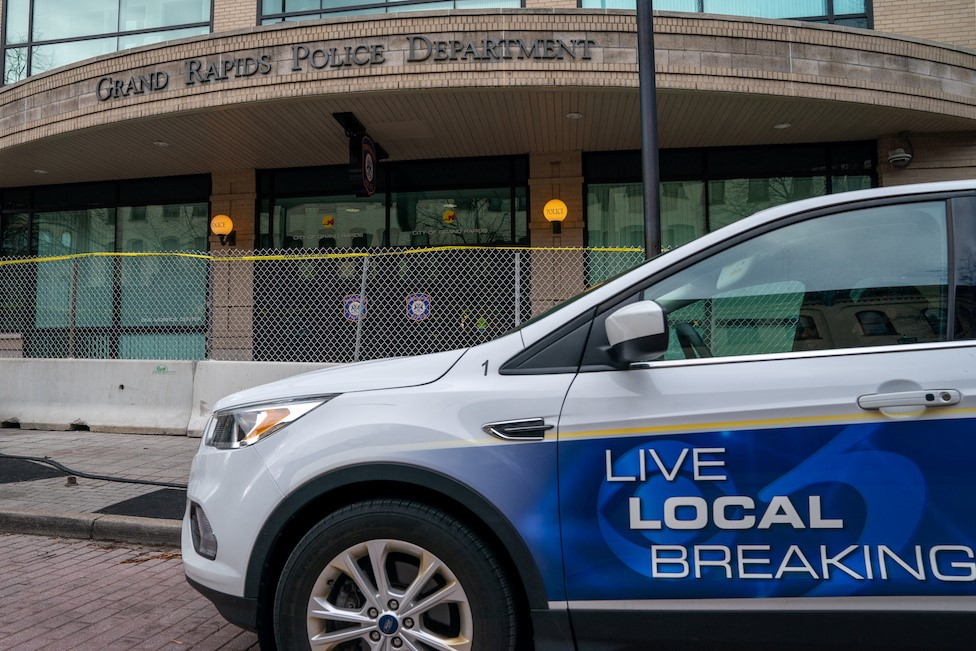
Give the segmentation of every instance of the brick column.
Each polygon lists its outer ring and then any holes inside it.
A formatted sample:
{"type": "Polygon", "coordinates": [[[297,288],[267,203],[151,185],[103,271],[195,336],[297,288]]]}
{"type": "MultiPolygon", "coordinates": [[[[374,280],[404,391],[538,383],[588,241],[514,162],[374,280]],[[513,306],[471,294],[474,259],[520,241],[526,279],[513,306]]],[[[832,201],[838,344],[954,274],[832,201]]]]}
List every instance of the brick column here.
{"type": "Polygon", "coordinates": [[[218,236],[210,235],[210,250],[217,259],[212,263],[212,324],[210,332],[210,358],[221,360],[251,360],[253,356],[253,263],[236,259],[240,252],[249,252],[255,247],[256,173],[254,169],[213,172],[212,177],[211,217],[220,214],[229,215],[233,221],[236,238],[236,246],[222,246],[218,236]]]}
{"type": "Polygon", "coordinates": [[[530,240],[533,247],[582,247],[584,242],[582,157],[580,151],[555,154],[530,154],[530,216],[529,220],[530,240]],[[550,225],[543,216],[543,207],[551,199],[559,198],[567,204],[568,215],[562,226],[562,233],[554,236],[550,225]]]}
{"type": "MultiPolygon", "coordinates": [[[[256,171],[252,169],[244,170],[216,171],[212,173],[211,217],[220,214],[229,215],[233,221],[236,238],[236,249],[253,250],[255,242],[256,200],[256,171]]],[[[210,234],[211,250],[221,250],[219,237],[210,234]]]]}
{"type": "Polygon", "coordinates": [[[917,0],[874,0],[874,27],[876,31],[893,33],[917,38],[933,40],[968,48],[976,48],[976,2],[972,0],[940,0],[940,2],[921,2],[917,0]]]}
{"type": "Polygon", "coordinates": [[[213,15],[214,33],[254,27],[257,25],[257,7],[258,3],[254,0],[214,0],[213,7],[213,15]]]}
{"type": "MultiPolygon", "coordinates": [[[[578,151],[553,154],[530,154],[530,216],[529,221],[531,247],[579,248],[584,245],[582,154],[578,151]],[[568,215],[562,225],[561,234],[553,234],[551,225],[543,216],[543,208],[548,201],[557,197],[567,205],[568,215]]],[[[532,312],[537,314],[585,289],[584,255],[582,251],[533,251],[531,256],[532,270],[532,312]]]]}

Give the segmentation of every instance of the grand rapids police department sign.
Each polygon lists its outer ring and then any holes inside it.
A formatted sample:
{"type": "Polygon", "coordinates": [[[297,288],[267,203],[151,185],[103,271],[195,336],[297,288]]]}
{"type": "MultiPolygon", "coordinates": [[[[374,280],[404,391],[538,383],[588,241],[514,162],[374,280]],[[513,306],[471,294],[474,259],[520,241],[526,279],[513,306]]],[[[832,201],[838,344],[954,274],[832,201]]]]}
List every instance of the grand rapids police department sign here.
{"type": "Polygon", "coordinates": [[[275,54],[262,50],[222,54],[216,57],[193,58],[182,61],[178,70],[154,70],[141,74],[126,74],[102,77],[96,82],[95,93],[99,101],[117,100],[165,90],[179,84],[185,87],[209,87],[232,80],[277,75],[291,75],[316,71],[362,68],[387,65],[393,61],[391,54],[396,51],[396,63],[404,65],[435,65],[453,63],[498,63],[515,61],[564,62],[592,61],[597,42],[584,36],[563,38],[513,38],[506,32],[495,37],[463,38],[445,38],[433,35],[414,34],[369,42],[327,41],[302,43],[285,46],[286,60],[279,47],[274,49],[275,54]]]}

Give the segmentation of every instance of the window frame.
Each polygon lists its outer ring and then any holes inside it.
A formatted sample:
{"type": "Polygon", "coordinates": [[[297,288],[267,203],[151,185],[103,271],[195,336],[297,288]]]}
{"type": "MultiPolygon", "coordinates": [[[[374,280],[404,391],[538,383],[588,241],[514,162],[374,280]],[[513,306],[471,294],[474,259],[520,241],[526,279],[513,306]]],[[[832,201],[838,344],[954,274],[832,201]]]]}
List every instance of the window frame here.
{"type": "MultiPolygon", "coordinates": [[[[80,36],[50,39],[35,39],[33,34],[35,9],[35,0],[28,0],[28,33],[25,41],[12,44],[8,43],[6,33],[8,0],[0,0],[4,3],[0,23],[0,87],[6,85],[6,75],[7,53],[12,50],[25,49],[25,70],[23,78],[9,82],[14,83],[46,71],[32,72],[35,48],[106,39],[115,39],[116,47],[111,51],[120,51],[118,44],[120,39],[125,37],[167,32],[197,28],[205,28],[207,33],[213,33],[215,0],[201,0],[209,3],[209,16],[207,20],[159,27],[128,30],[121,30],[80,36]]],[[[123,0],[115,0],[119,10],[116,19],[116,28],[121,20],[123,0]]]]}
{"type": "MultiPolygon", "coordinates": [[[[825,176],[826,195],[833,194],[841,179],[851,176],[866,177],[873,188],[878,186],[877,145],[876,141],[841,141],[843,142],[665,149],[660,150],[661,186],[674,182],[701,182],[703,186],[704,232],[709,233],[717,229],[711,208],[717,204],[711,200],[720,186],[724,201],[724,181],[755,180],[768,181],[774,178],[789,178],[795,180],[825,176]]],[[[583,152],[584,244],[591,247],[592,222],[590,189],[618,185],[640,185],[640,152],[636,150],[611,152],[583,152]]]]}
{"type": "MultiPolygon", "coordinates": [[[[519,155],[443,159],[432,161],[382,162],[378,168],[376,193],[366,200],[383,203],[384,219],[383,242],[373,241],[368,249],[395,249],[426,248],[422,245],[390,243],[391,229],[396,222],[392,204],[399,194],[410,193],[489,190],[507,191],[509,204],[508,232],[509,246],[531,245],[530,215],[531,197],[528,156],[519,155]],[[481,167],[494,171],[483,174],[479,183],[472,185],[470,170],[481,167]],[[523,232],[526,243],[518,242],[523,232]],[[524,211],[519,207],[524,199],[524,211]]],[[[307,199],[333,201],[351,196],[348,165],[268,169],[258,170],[255,231],[257,239],[255,248],[261,250],[278,250],[283,248],[287,217],[275,212],[282,202],[307,199]]]]}
{"type": "MultiPolygon", "coordinates": [[[[834,0],[827,0],[827,13],[819,16],[797,16],[786,18],[767,18],[772,20],[795,20],[820,23],[844,25],[843,21],[863,18],[866,23],[866,29],[874,30],[873,13],[873,0],[865,0],[865,12],[859,13],[837,14],[834,10],[834,0]]],[[[667,10],[661,11],[672,11],[678,13],[706,13],[704,7],[704,0],[696,0],[697,7],[695,11],[667,10]]],[[[603,9],[606,7],[585,7],[585,0],[578,0],[577,6],[580,8],[603,9]]],[[[740,17],[747,17],[766,18],[758,15],[736,14],[715,14],[719,15],[732,15],[740,17]]]]}
{"type": "MultiPolygon", "coordinates": [[[[343,4],[341,1],[337,4],[330,6],[320,0],[318,8],[301,10],[264,13],[264,0],[257,0],[257,21],[259,25],[306,20],[314,20],[358,14],[381,13],[392,13],[387,10],[393,8],[398,11],[415,7],[415,11],[436,10],[445,10],[441,5],[449,1],[452,5],[451,10],[465,9],[457,7],[457,3],[465,0],[375,0],[371,2],[343,4]],[[435,9],[425,9],[424,5],[439,4],[435,9]]],[[[525,8],[525,0],[518,0],[519,8],[525,8]]]]}

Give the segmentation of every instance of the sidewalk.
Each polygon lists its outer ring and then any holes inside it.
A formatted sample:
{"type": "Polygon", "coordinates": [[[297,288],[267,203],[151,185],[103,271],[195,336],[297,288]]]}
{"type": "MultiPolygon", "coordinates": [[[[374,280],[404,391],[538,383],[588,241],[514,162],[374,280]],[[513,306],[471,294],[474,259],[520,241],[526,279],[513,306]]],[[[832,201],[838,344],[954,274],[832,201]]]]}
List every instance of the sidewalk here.
{"type": "Polygon", "coordinates": [[[179,547],[182,514],[185,507],[185,490],[192,458],[200,444],[200,439],[176,436],[118,434],[81,431],[52,431],[0,429],[0,531],[179,547]],[[64,467],[59,468],[15,457],[46,458],[64,467]],[[109,479],[148,481],[156,484],[122,482],[109,479]]]}

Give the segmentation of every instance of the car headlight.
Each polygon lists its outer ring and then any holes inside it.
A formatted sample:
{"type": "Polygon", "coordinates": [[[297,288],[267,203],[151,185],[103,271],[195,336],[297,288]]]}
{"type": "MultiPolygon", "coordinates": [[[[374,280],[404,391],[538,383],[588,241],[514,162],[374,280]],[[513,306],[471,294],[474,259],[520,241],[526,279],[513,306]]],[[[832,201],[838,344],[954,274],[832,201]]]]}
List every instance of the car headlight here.
{"type": "Polygon", "coordinates": [[[335,397],[334,395],[249,405],[215,413],[209,425],[205,440],[206,444],[221,449],[233,449],[251,445],[275,433],[335,397]]]}

